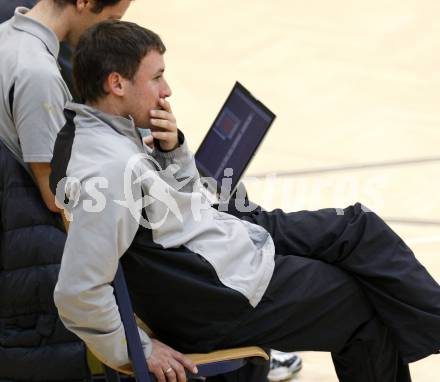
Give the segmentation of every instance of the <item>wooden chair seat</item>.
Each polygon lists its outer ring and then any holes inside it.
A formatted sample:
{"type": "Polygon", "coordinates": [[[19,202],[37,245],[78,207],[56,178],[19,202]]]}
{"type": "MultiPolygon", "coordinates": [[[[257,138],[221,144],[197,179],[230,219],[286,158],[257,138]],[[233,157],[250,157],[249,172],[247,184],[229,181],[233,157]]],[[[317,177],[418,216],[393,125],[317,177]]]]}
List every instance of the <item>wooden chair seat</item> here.
{"type": "Polygon", "coordinates": [[[246,358],[261,358],[264,360],[268,360],[269,358],[268,354],[261,348],[256,346],[249,346],[251,347],[246,347],[227,349],[215,351],[208,353],[185,354],[186,356],[192,360],[196,365],[199,365],[217,362],[239,359],[246,358]]]}

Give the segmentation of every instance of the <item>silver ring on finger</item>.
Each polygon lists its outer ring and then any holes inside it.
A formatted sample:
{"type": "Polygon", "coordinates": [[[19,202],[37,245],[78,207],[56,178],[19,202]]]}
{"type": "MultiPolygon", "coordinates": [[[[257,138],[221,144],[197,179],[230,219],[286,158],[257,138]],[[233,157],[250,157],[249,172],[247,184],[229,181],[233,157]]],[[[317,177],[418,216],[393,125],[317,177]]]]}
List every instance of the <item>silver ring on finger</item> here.
{"type": "Polygon", "coordinates": [[[172,367],[169,367],[168,369],[163,372],[167,374],[173,371],[172,367]]]}

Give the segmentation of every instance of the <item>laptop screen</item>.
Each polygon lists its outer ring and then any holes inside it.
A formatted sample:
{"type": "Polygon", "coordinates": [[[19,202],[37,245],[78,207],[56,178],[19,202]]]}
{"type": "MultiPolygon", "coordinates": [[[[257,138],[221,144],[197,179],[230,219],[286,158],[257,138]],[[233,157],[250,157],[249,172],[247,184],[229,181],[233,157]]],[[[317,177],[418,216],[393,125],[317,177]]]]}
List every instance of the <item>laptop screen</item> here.
{"type": "Polygon", "coordinates": [[[202,176],[214,178],[219,188],[226,169],[232,168],[232,190],[234,189],[274,120],[276,116],[265,106],[250,94],[241,84],[237,82],[228,97],[200,146],[195,155],[196,164],[202,176]]]}

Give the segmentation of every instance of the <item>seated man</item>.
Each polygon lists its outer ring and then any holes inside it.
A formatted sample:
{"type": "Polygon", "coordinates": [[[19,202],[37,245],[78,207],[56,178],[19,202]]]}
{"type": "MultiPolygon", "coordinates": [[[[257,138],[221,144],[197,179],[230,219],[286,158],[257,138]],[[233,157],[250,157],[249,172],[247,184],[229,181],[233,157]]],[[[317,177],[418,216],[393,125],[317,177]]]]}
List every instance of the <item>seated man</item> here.
{"type": "MultiPolygon", "coordinates": [[[[120,258],[123,263],[136,313],[150,326],[160,339],[181,351],[189,352],[248,345],[257,345],[282,351],[311,350],[331,352],[339,379],[344,382],[381,381],[411,381],[407,364],[438,352],[440,348],[440,287],[401,239],[375,214],[359,204],[341,210],[329,209],[288,213],[278,210],[270,212],[258,211],[240,218],[211,208],[199,190],[200,182],[193,156],[166,100],[172,93],[164,77],[164,45],[156,34],[132,23],[113,21],[99,24],[84,34],[74,55],[74,77],[77,89],[85,104],[68,104],[65,111],[67,122],[57,137],[52,164],[51,187],[60,204],[64,202],[71,222],[54,299],[65,325],[83,339],[98,357],[111,366],[119,367],[129,363],[123,328],[110,284],[113,280],[120,258]],[[138,128],[151,129],[151,134],[143,142],[138,128]]],[[[148,364],[160,381],[184,380],[182,365],[192,368],[179,353],[164,348],[140,331],[148,364]]]]}

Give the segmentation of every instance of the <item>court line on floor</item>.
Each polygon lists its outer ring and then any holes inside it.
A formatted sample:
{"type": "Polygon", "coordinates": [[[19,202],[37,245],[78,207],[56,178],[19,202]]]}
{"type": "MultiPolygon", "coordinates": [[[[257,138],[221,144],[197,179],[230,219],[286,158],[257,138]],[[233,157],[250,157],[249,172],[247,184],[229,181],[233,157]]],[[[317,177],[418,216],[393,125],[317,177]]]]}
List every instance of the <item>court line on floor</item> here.
{"type": "Polygon", "coordinates": [[[421,219],[407,218],[387,217],[383,217],[384,220],[388,223],[398,224],[409,225],[416,225],[435,226],[440,226],[440,220],[433,220],[421,219]]]}
{"type": "Polygon", "coordinates": [[[430,237],[427,237],[411,238],[404,241],[409,245],[418,244],[424,244],[440,242],[440,236],[434,236],[430,237]]]}
{"type": "MultiPolygon", "coordinates": [[[[440,162],[440,156],[433,156],[435,157],[430,157],[406,159],[391,161],[357,164],[338,166],[307,169],[291,171],[275,171],[258,174],[249,174],[248,177],[257,178],[264,178],[268,176],[285,177],[311,175],[335,172],[349,171],[354,170],[365,170],[375,168],[396,167],[394,166],[414,165],[440,162]]],[[[247,180],[245,176],[243,180],[247,180]]]]}

